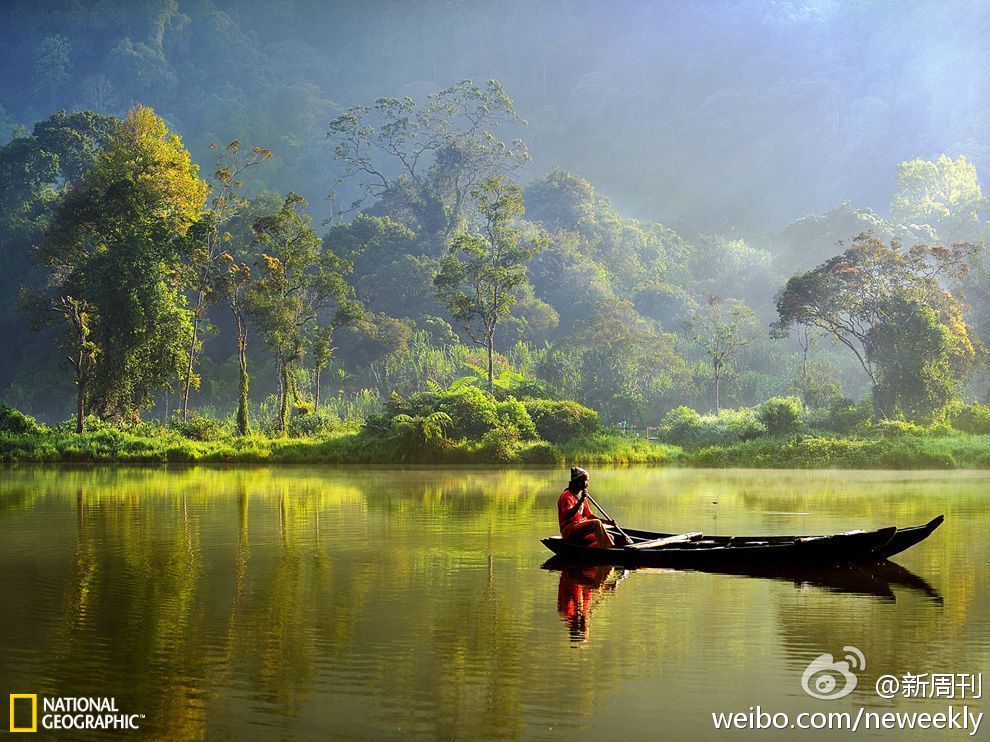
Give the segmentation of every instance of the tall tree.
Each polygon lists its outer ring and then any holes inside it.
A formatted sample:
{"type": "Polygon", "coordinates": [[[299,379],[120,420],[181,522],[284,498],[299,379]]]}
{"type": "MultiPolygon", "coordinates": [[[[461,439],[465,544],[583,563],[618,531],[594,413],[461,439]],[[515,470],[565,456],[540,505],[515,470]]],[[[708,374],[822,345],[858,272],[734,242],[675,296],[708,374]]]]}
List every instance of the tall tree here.
{"type": "MultiPolygon", "coordinates": [[[[889,244],[869,234],[859,236],[843,253],[823,263],[811,271],[791,277],[775,300],[779,317],[774,328],[775,334],[785,333],[795,325],[819,328],[845,346],[854,354],[870,381],[874,396],[875,414],[883,418],[896,413],[888,404],[890,396],[881,394],[884,381],[900,374],[894,367],[906,368],[902,354],[893,345],[910,348],[912,341],[908,336],[912,323],[903,319],[908,307],[928,306],[953,338],[950,348],[950,367],[957,378],[968,373],[974,352],[958,299],[942,287],[941,278],[960,276],[967,271],[968,262],[978,249],[962,242],[951,247],[918,245],[905,249],[896,239],[889,244]]],[[[939,383],[933,376],[917,383],[939,383]]],[[[927,366],[920,362],[915,368],[924,370],[927,366]]]]}
{"type": "Polygon", "coordinates": [[[521,190],[517,185],[500,176],[493,176],[472,192],[480,218],[477,232],[463,232],[455,238],[434,281],[438,295],[472,340],[486,349],[489,391],[494,391],[493,370],[496,330],[500,321],[509,315],[519,292],[528,282],[528,266],[531,259],[546,243],[541,239],[522,241],[515,222],[524,212],[521,190]]]}
{"type": "MultiPolygon", "coordinates": [[[[206,319],[206,309],[217,297],[214,288],[222,256],[226,253],[225,246],[233,237],[225,227],[248,202],[239,192],[243,185],[242,177],[248,169],[270,158],[272,154],[270,150],[255,146],[249,152],[242,154],[240,141],[236,139],[229,143],[217,163],[209,208],[199,223],[186,256],[189,274],[187,282],[192,292],[192,329],[185,370],[181,379],[181,416],[187,420],[191,387],[200,384],[194,369],[196,359],[202,344],[200,337],[201,326],[206,319]]],[[[214,143],[210,149],[217,149],[214,143]]]]}
{"type": "Polygon", "coordinates": [[[53,311],[53,297],[37,293],[46,280],[45,272],[35,259],[33,247],[43,241],[45,232],[65,193],[79,185],[83,176],[95,163],[100,150],[120,127],[119,119],[86,112],[69,114],[59,111],[43,121],[36,123],[30,135],[18,136],[0,149],[0,264],[0,336],[7,340],[6,352],[0,354],[0,390],[17,377],[22,359],[30,358],[35,382],[31,386],[31,394],[36,400],[46,399],[49,412],[60,410],[57,398],[37,376],[43,365],[56,365],[62,349],[53,347],[47,335],[30,338],[21,334],[23,318],[15,309],[19,295],[35,312],[30,325],[36,329],[64,322],[61,310],[53,311]]]}
{"type": "Polygon", "coordinates": [[[238,434],[244,437],[249,431],[249,377],[247,361],[247,292],[252,280],[251,266],[245,261],[240,261],[229,252],[224,252],[221,257],[224,268],[217,275],[214,285],[216,289],[225,299],[235,321],[236,342],[238,362],[238,403],[236,415],[236,422],[238,434]]]}
{"type": "Polygon", "coordinates": [[[89,336],[99,349],[93,371],[90,398],[96,412],[105,418],[137,419],[141,408],[151,405],[157,394],[180,376],[191,329],[190,315],[179,289],[179,267],[187,231],[201,217],[207,190],[181,141],[150,108],[138,106],[129,112],[123,125],[101,151],[94,166],[84,176],[79,187],[70,191],[62,202],[38,254],[50,273],[51,294],[86,301],[97,317],[89,336]]]}
{"type": "Polygon", "coordinates": [[[716,414],[720,411],[722,383],[733,359],[741,348],[753,340],[755,316],[750,308],[736,299],[726,299],[716,294],[708,293],[701,305],[696,307],[687,323],[687,330],[692,341],[702,349],[711,368],[714,410],[716,414]]]}
{"type": "Polygon", "coordinates": [[[322,320],[324,333],[349,321],[359,309],[346,278],[351,266],[331,250],[323,248],[322,242],[309,223],[309,217],[302,212],[307,202],[296,194],[289,194],[277,212],[257,220],[254,225],[260,256],[256,264],[257,276],[248,291],[249,312],[270,350],[275,354],[280,377],[278,431],[283,434],[287,431],[289,398],[296,395],[291,371],[303,358],[308,331],[329,313],[329,317],[322,320]]]}
{"type": "Polygon", "coordinates": [[[471,192],[492,175],[512,173],[530,159],[525,145],[519,138],[508,144],[495,137],[494,131],[501,126],[525,124],[517,115],[513,103],[499,82],[491,79],[483,88],[466,80],[430,95],[425,103],[418,105],[410,98],[381,98],[370,107],[353,106],[331,122],[329,136],[334,143],[335,158],[344,165],[341,181],[354,181],[359,193],[349,209],[357,209],[369,196],[381,200],[386,213],[409,215],[403,222],[440,246],[461,226],[471,192]]]}

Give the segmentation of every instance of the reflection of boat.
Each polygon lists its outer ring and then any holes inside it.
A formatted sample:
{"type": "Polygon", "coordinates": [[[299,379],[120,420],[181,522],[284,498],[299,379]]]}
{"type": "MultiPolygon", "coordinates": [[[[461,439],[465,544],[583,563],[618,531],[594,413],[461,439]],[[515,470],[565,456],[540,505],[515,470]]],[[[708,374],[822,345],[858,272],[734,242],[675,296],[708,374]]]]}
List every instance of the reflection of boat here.
{"type": "Polygon", "coordinates": [[[685,540],[652,548],[636,548],[637,543],[675,537],[675,535],[630,529],[623,530],[633,541],[632,545],[605,549],[591,548],[555,537],[544,538],[541,542],[557,555],[576,561],[627,566],[665,566],[704,569],[732,566],[806,567],[882,561],[927,538],[943,521],[943,516],[938,516],[924,526],[901,529],[891,527],[870,531],[853,531],[832,535],[810,536],[710,536],[692,540],[685,540]]]}
{"type": "MultiPolygon", "coordinates": [[[[722,567],[704,568],[697,570],[709,573],[787,581],[792,582],[796,588],[811,587],[820,588],[830,592],[873,596],[890,601],[896,599],[892,587],[902,587],[921,592],[928,598],[940,605],[943,601],[941,594],[924,579],[897,564],[887,561],[862,564],[817,568],[782,566],[722,567]]],[[[542,569],[566,571],[577,568],[574,563],[561,556],[553,556],[542,565],[542,569]]],[[[648,567],[630,569],[627,574],[656,571],[648,567]]],[[[610,568],[599,565],[584,565],[596,569],[605,569],[607,574],[610,568]]]]}

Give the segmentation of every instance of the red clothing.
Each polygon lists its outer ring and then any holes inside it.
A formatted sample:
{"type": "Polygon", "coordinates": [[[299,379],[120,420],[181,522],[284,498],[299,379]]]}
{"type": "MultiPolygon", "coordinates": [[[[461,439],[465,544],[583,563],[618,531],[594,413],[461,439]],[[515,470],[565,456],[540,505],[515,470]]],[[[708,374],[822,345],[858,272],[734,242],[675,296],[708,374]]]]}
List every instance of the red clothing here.
{"type": "Polygon", "coordinates": [[[568,512],[576,506],[578,501],[578,494],[572,493],[569,489],[565,489],[558,498],[557,504],[559,525],[561,534],[565,539],[569,538],[571,528],[575,525],[589,519],[593,518],[593,514],[590,509],[587,499],[583,502],[582,507],[577,509],[575,513],[568,518],[568,512]]]}

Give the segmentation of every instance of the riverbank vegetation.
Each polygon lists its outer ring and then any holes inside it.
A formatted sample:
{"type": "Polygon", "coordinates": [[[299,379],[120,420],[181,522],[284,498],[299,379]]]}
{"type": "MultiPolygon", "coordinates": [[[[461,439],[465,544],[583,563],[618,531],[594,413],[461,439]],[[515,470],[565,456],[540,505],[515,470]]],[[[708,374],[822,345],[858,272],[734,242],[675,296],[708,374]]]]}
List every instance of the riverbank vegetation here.
{"type": "Polygon", "coordinates": [[[827,417],[802,415],[798,399],[773,400],[757,409],[722,410],[718,415],[701,415],[687,407],[671,411],[658,431],[659,441],[602,431],[596,413],[571,402],[513,399],[499,402],[479,388],[472,391],[421,395],[409,403],[390,403],[387,412],[372,416],[364,425],[324,415],[296,426],[290,438],[257,432],[238,436],[234,419],[219,420],[195,414],[184,421],[175,416],[167,425],[154,420],[121,427],[91,419],[85,433],[75,433],[73,421],[47,426],[6,406],[0,407],[0,463],[261,463],[559,465],[576,461],[591,465],[645,464],[721,468],[946,469],[990,467],[990,406],[957,406],[945,421],[928,426],[892,421],[875,424],[854,406],[827,417]]]}
{"type": "MultiPolygon", "coordinates": [[[[204,132],[139,102],[125,110],[107,99],[87,110],[39,115],[0,147],[0,330],[7,352],[0,356],[1,456],[4,461],[322,461],[344,463],[642,463],[726,466],[985,466],[990,300],[985,242],[989,207],[973,162],[964,156],[910,159],[887,171],[887,216],[848,202],[780,228],[673,223],[628,217],[584,177],[536,163],[522,135],[527,124],[502,82],[462,80],[416,97],[345,98],[319,126],[331,149],[292,171],[278,145],[300,152],[282,139],[247,141],[236,121],[206,149],[187,149],[185,136],[199,143],[204,132]],[[294,171],[306,191],[323,172],[330,205],[311,205],[288,184],[294,171]]],[[[51,37],[34,69],[67,74],[69,40],[51,37]]],[[[224,131],[223,107],[213,110],[211,131],[224,131]]],[[[142,97],[154,103],[158,89],[150,82],[142,97]]]]}

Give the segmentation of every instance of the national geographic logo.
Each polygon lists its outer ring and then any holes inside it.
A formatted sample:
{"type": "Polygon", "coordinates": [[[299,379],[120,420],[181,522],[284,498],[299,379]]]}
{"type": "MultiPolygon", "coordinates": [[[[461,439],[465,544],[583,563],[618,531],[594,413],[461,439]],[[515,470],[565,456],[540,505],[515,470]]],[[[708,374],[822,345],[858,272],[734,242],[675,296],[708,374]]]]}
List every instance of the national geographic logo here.
{"type": "Polygon", "coordinates": [[[10,713],[9,722],[9,731],[13,733],[27,732],[32,733],[37,731],[37,694],[10,694],[9,701],[9,709],[10,713]],[[19,726],[17,723],[18,718],[23,719],[24,715],[23,709],[19,718],[17,714],[17,709],[20,705],[22,707],[30,705],[30,725],[25,725],[23,720],[19,726]],[[23,703],[29,700],[29,704],[23,703]]]}
{"type": "Polygon", "coordinates": [[[41,702],[41,714],[39,718],[39,694],[9,694],[9,731],[13,733],[31,733],[39,731],[39,721],[41,731],[77,730],[136,730],[140,728],[140,721],[145,718],[145,714],[128,714],[120,712],[115,698],[105,697],[42,697],[41,702]]]}

